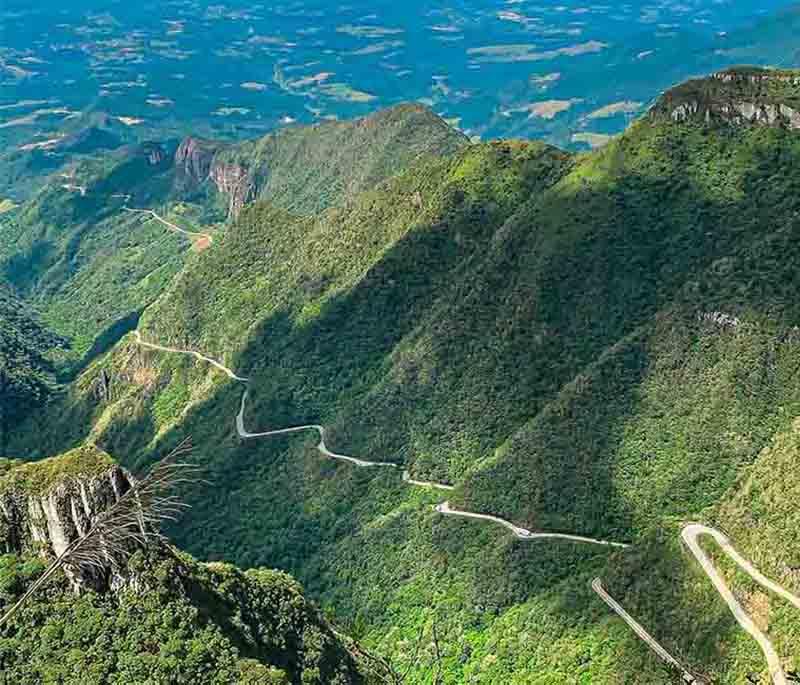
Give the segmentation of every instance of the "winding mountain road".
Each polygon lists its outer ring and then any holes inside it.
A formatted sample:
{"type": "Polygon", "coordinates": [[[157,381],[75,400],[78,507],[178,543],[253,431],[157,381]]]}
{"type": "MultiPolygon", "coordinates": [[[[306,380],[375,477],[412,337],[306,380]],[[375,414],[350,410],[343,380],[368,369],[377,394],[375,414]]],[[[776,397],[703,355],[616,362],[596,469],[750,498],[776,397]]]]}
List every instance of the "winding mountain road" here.
{"type": "Polygon", "coordinates": [[[403,481],[408,484],[411,485],[424,488],[451,491],[455,490],[455,486],[428,481],[422,481],[413,479],[408,471],[404,470],[402,474],[403,481]]]}
{"type": "Polygon", "coordinates": [[[651,647],[660,659],[681,673],[684,683],[697,683],[696,679],[693,674],[683,667],[662,645],[615,600],[610,596],[604,588],[600,578],[595,578],[591,584],[593,591],[616,613],[631,627],[638,637],[651,647]]]}
{"type": "MultiPolygon", "coordinates": [[[[742,628],[756,639],[765,655],[774,685],[789,685],[777,653],[769,639],[755,624],[737,600],[698,543],[697,538],[703,534],[713,537],[727,555],[757,582],[800,608],[800,598],[764,576],[735,550],[726,536],[717,530],[700,524],[689,524],[682,530],[682,538],[733,613],[742,628]]],[[[320,438],[316,448],[323,456],[367,468],[383,467],[397,469],[399,465],[389,462],[375,462],[333,452],[325,444],[325,428],[317,423],[255,433],[247,430],[244,419],[248,394],[245,389],[235,423],[238,436],[245,440],[295,434],[315,430],[320,438]]],[[[546,539],[557,539],[616,548],[629,548],[628,544],[569,534],[533,532],[496,516],[453,509],[447,501],[436,505],[436,511],[443,515],[491,522],[506,528],[518,539],[528,541],[546,539]]],[[[671,655],[603,589],[600,579],[595,579],[591,587],[636,633],[663,660],[679,670],[687,683],[697,682],[691,674],[671,655]]],[[[150,343],[143,340],[140,331],[135,330],[136,343],[146,348],[167,353],[191,356],[211,365],[236,382],[249,383],[249,378],[240,376],[220,362],[199,352],[150,343]]],[[[412,486],[451,491],[455,486],[413,479],[407,471],[402,470],[402,481],[412,486]]]]}
{"type": "MultiPolygon", "coordinates": [[[[255,439],[294,434],[309,431],[316,431],[320,437],[316,449],[325,457],[346,462],[359,467],[371,468],[380,467],[399,469],[398,465],[391,462],[375,462],[333,452],[324,444],[325,429],[322,425],[312,424],[254,433],[246,430],[244,418],[249,391],[244,390],[238,414],[235,421],[237,433],[242,439],[255,439]]],[[[569,540],[596,545],[626,547],[624,543],[614,543],[580,536],[552,533],[534,533],[498,517],[455,510],[446,502],[437,506],[436,510],[443,515],[460,516],[491,521],[501,525],[514,533],[518,539],[529,540],[549,538],[569,540]]],[[[238,375],[231,369],[213,358],[195,351],[170,347],[144,341],[138,328],[135,332],[136,342],[145,348],[175,354],[187,355],[210,364],[236,382],[248,383],[250,379],[238,375]]],[[[445,490],[453,490],[454,486],[413,479],[405,469],[402,473],[403,482],[410,485],[427,488],[445,490]]]]}
{"type": "MultiPolygon", "coordinates": [[[[757,641],[765,656],[773,685],[790,685],[778,655],[770,640],[758,627],[736,598],[708,556],[699,545],[698,538],[705,535],[713,538],[725,554],[755,581],[800,609],[800,598],[764,576],[752,564],[739,554],[724,534],[713,528],[693,522],[682,529],[681,537],[735,617],[740,626],[757,641]]],[[[333,452],[325,445],[325,429],[322,425],[312,424],[255,433],[246,430],[244,418],[249,393],[245,388],[235,423],[238,436],[245,440],[295,434],[307,431],[316,431],[319,437],[316,448],[323,456],[366,468],[384,467],[398,469],[399,465],[389,462],[375,462],[333,452]]],[[[453,509],[447,501],[436,505],[436,511],[443,515],[491,522],[504,527],[520,540],[561,539],[576,542],[624,549],[631,545],[569,534],[533,532],[496,516],[453,509]]],[[[617,602],[604,589],[599,577],[592,582],[592,589],[612,610],[624,620],[645,643],[664,661],[681,673],[683,680],[688,683],[697,683],[696,678],[671,655],[617,602]]],[[[238,375],[219,361],[195,351],[170,347],[144,341],[138,328],[135,332],[136,342],[142,347],[163,352],[190,356],[209,364],[236,382],[249,383],[249,378],[238,375]]],[[[189,232],[164,219],[152,210],[136,210],[124,207],[127,212],[148,214],[171,230],[190,236],[205,238],[210,245],[214,240],[210,234],[189,232]]],[[[402,470],[402,482],[412,486],[449,491],[455,490],[455,486],[413,479],[407,470],[402,470]]]]}
{"type": "Polygon", "coordinates": [[[605,546],[611,546],[621,548],[626,548],[630,545],[623,543],[613,542],[569,534],[533,532],[515,525],[501,518],[495,516],[475,513],[454,509],[446,501],[436,506],[437,511],[444,515],[462,517],[493,522],[498,524],[508,529],[518,538],[524,540],[547,539],[560,539],[583,543],[605,546]]]}
{"type": "Polygon", "coordinates": [[[244,439],[264,438],[268,437],[291,434],[312,430],[317,432],[319,436],[319,441],[317,445],[317,450],[326,457],[347,462],[360,467],[378,467],[399,468],[397,464],[389,462],[376,462],[364,460],[349,456],[335,453],[329,450],[325,444],[324,438],[325,430],[323,426],[314,424],[305,425],[257,433],[248,432],[244,425],[244,416],[248,392],[246,389],[242,396],[240,410],[236,418],[236,426],[238,435],[244,439]]]}
{"type": "Polygon", "coordinates": [[[147,342],[142,339],[140,331],[138,329],[133,332],[137,342],[140,346],[154,350],[170,353],[192,356],[199,360],[210,364],[225,374],[230,378],[238,382],[248,382],[248,378],[239,376],[230,369],[214,359],[194,351],[169,347],[147,342]]]}
{"type": "MultiPolygon", "coordinates": [[[[800,609],[800,598],[766,577],[760,572],[733,547],[728,537],[718,530],[699,523],[690,523],[682,529],[681,538],[707,575],[741,627],[756,640],[765,656],[770,676],[774,685],[790,685],[779,656],[772,643],[767,636],[756,624],[737,599],[709,557],[699,544],[698,537],[709,536],[717,543],[725,554],[756,582],[800,609]]],[[[697,682],[694,676],[671,655],[605,591],[599,578],[592,582],[592,588],[634,631],[661,659],[679,670],[687,683],[697,682]]]]}
{"type": "Polygon", "coordinates": [[[163,218],[154,211],[150,209],[134,209],[126,206],[123,210],[130,213],[147,215],[159,222],[172,231],[191,237],[207,240],[209,247],[213,242],[213,238],[210,234],[197,232],[188,231],[163,218]]]}
{"type": "Polygon", "coordinates": [[[699,536],[708,536],[714,539],[724,553],[757,583],[781,597],[800,609],[800,598],[763,575],[733,547],[728,537],[716,529],[697,523],[692,523],[684,527],[680,536],[726,603],[740,626],[756,640],[764,653],[774,685],[789,685],[789,680],[784,672],[780,658],[770,640],[755,623],[736,598],[708,556],[700,546],[698,540],[699,536]]]}

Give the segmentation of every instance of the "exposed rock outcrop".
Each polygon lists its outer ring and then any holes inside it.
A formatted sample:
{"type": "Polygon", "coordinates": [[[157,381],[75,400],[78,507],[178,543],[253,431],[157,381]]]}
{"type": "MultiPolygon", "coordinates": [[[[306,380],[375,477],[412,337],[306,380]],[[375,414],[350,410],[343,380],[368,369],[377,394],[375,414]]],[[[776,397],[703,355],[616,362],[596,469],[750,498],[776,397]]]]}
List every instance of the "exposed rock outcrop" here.
{"type": "MultiPolygon", "coordinates": [[[[115,504],[132,486],[131,476],[103,453],[92,447],[85,447],[63,456],[41,462],[18,466],[0,480],[0,549],[5,553],[36,553],[49,560],[58,557],[79,537],[87,533],[100,514],[115,504]],[[40,482],[51,477],[53,481],[43,488],[40,482]]],[[[121,586],[126,580],[110,554],[103,553],[106,562],[99,567],[64,567],[75,590],[90,588],[101,591],[121,586]]]]}
{"type": "Polygon", "coordinates": [[[168,156],[166,151],[161,145],[153,143],[146,143],[141,146],[141,151],[147,162],[151,166],[159,166],[166,160],[168,156]]]}
{"type": "Polygon", "coordinates": [[[251,202],[256,198],[258,189],[256,181],[246,169],[238,164],[218,162],[214,163],[210,171],[210,177],[219,192],[228,197],[228,212],[230,218],[236,218],[247,203],[251,202]]]}
{"type": "Polygon", "coordinates": [[[429,109],[418,104],[404,104],[349,122],[331,122],[305,127],[290,128],[271,133],[259,139],[234,143],[214,142],[189,137],[182,142],[175,156],[178,187],[190,192],[202,189],[216,191],[225,198],[229,218],[236,218],[247,203],[260,199],[294,214],[307,215],[321,212],[331,206],[344,204],[363,191],[373,188],[414,161],[429,155],[450,155],[469,144],[469,140],[429,109]]]}
{"type": "Polygon", "coordinates": [[[219,144],[193,137],[187,137],[180,144],[175,153],[175,165],[180,181],[198,184],[205,182],[209,178],[215,154],[220,147],[219,144]]]}
{"type": "Polygon", "coordinates": [[[219,153],[228,147],[221,143],[187,136],[181,143],[175,153],[176,183],[185,190],[210,182],[216,191],[228,198],[228,218],[236,218],[247,203],[253,201],[257,194],[257,184],[242,164],[224,159],[219,153]]]}
{"type": "Polygon", "coordinates": [[[737,126],[755,125],[787,128],[793,130],[800,130],[800,72],[745,68],[732,69],[716,73],[707,78],[687,82],[665,94],[650,113],[653,118],[668,116],[673,122],[701,121],[707,124],[720,123],[737,126]]]}
{"type": "Polygon", "coordinates": [[[738,125],[753,124],[771,126],[783,125],[791,129],[800,129],[800,111],[783,104],[773,104],[750,101],[743,101],[724,103],[710,103],[705,106],[696,100],[678,105],[672,111],[670,115],[673,120],[677,122],[688,120],[700,114],[707,123],[716,119],[720,119],[729,123],[738,125]]]}

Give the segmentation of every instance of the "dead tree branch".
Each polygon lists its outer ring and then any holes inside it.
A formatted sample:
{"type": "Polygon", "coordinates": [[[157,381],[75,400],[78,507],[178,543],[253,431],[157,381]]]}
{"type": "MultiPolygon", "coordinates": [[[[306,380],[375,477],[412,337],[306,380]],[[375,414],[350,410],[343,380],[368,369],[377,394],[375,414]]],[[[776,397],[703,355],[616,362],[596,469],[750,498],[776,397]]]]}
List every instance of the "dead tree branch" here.
{"type": "Polygon", "coordinates": [[[167,456],[152,467],[145,477],[133,483],[130,489],[121,496],[114,505],[100,514],[85,534],[78,537],[50,564],[44,572],[23,595],[0,619],[0,628],[7,623],[32,596],[36,594],[55,573],[66,566],[77,569],[104,569],[114,565],[122,565],[136,549],[147,547],[153,542],[165,540],[159,528],[164,521],[175,520],[188,507],[174,491],[180,486],[196,483],[198,479],[198,467],[182,460],[191,452],[191,440],[187,438],[167,456]]]}

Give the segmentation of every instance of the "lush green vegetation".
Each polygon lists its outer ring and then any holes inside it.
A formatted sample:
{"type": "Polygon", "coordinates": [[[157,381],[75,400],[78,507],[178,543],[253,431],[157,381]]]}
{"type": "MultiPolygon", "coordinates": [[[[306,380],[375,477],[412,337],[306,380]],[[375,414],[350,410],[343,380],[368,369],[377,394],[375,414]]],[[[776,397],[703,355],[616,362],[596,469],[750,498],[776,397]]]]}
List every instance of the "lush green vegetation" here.
{"type": "MultiPolygon", "coordinates": [[[[72,343],[65,359],[71,368],[80,370],[86,363],[112,346],[135,325],[139,314],[161,293],[184,263],[192,261],[191,241],[148,217],[123,211],[124,206],[154,208],[169,221],[197,231],[196,221],[208,222],[225,216],[228,200],[206,183],[193,183],[173,163],[174,147],[147,144],[83,159],[21,206],[0,215],[0,276],[13,283],[27,300],[38,303],[48,325],[72,343]]],[[[465,139],[424,107],[404,106],[362,120],[286,131],[234,147],[222,147],[215,162],[250,171],[260,197],[295,210],[314,211],[348,199],[424,157],[450,153],[465,143],[465,139]]],[[[200,143],[200,154],[213,155],[215,147],[200,143]]]]}
{"type": "Polygon", "coordinates": [[[59,337],[44,328],[31,308],[16,297],[4,284],[0,281],[0,456],[4,456],[8,432],[32,409],[41,405],[54,389],[53,369],[47,354],[64,342],[59,337]]]}
{"type": "Polygon", "coordinates": [[[169,186],[169,167],[152,167],[146,159],[147,150],[126,151],[103,161],[86,161],[74,171],[74,178],[61,178],[42,190],[30,201],[2,216],[0,225],[0,275],[15,285],[24,299],[37,305],[49,327],[67,339],[71,345],[63,357],[79,368],[82,362],[106,350],[134,325],[139,312],[154,299],[181,266],[188,242],[155,222],[143,222],[141,216],[120,212],[125,200],[120,194],[132,194],[131,203],[159,203],[166,199],[169,186]],[[86,195],[61,187],[67,183],[86,188],[86,195]]]}
{"type": "MultiPolygon", "coordinates": [[[[304,597],[301,585],[285,574],[260,568],[243,572],[227,564],[203,564],[169,546],[154,542],[151,549],[135,551],[113,588],[100,594],[84,589],[77,597],[63,575],[58,575],[28,600],[0,630],[0,683],[64,683],[87,684],[173,682],[309,685],[371,683],[371,669],[381,665],[336,631],[304,597]]],[[[93,479],[114,467],[114,460],[94,446],[86,446],[38,463],[4,462],[0,467],[0,499],[52,495],[56,486],[69,480],[93,479]]],[[[42,540],[25,540],[26,531],[1,525],[0,546],[0,615],[43,573],[47,559],[33,555],[42,540]]]]}
{"type": "MultiPolygon", "coordinates": [[[[245,566],[276,565],[297,575],[314,596],[345,618],[352,634],[389,655],[414,683],[670,683],[675,679],[594,595],[587,583],[600,574],[616,597],[691,668],[731,685],[751,673],[764,677],[764,661],[677,539],[682,522],[701,519],[728,529],[742,553],[789,588],[800,592],[800,547],[791,523],[797,519],[796,418],[800,412],[798,212],[800,208],[800,135],[780,127],[731,127],[653,117],[639,122],[602,152],[574,157],[538,143],[476,144],[443,158],[426,158],[350,200],[318,212],[266,200],[247,208],[210,249],[195,257],[143,316],[139,327],[145,340],[204,351],[252,379],[246,423],[252,431],[319,421],[329,427],[328,446],[337,451],[405,464],[415,475],[458,485],[450,500],[471,510],[498,514],[532,529],[589,534],[636,543],[630,552],[510,539],[501,529],[437,516],[435,494],[404,487],[395,473],[359,469],[320,459],[311,436],[240,442],[233,427],[243,387],[190,358],[144,350],[129,336],[76,380],[62,400],[27,423],[16,437],[17,454],[51,455],[91,437],[134,464],[191,432],[213,484],[192,495],[192,515],[172,533],[192,553],[245,566]],[[98,401],[91,389],[101,373],[111,380],[111,400],[98,401]]],[[[755,604],[789,665],[800,667],[797,612],[764,599],[726,567],[740,592],[755,604]]]]}
{"type": "Polygon", "coordinates": [[[12,492],[21,492],[31,495],[46,494],[57,484],[66,480],[79,477],[91,478],[108,470],[114,463],[110,456],[93,445],[83,445],[62,455],[35,462],[17,462],[4,473],[0,472],[0,495],[12,492]]]}
{"type": "MultiPolygon", "coordinates": [[[[76,597],[63,581],[55,582],[30,602],[0,634],[0,682],[34,685],[41,683],[89,684],[167,682],[274,684],[342,684],[368,682],[365,668],[350,651],[350,644],[330,628],[318,612],[304,598],[300,586],[286,574],[264,570],[241,571],[225,564],[202,565],[186,555],[162,556],[139,554],[129,563],[137,582],[129,588],[104,595],[89,592],[76,597]]],[[[44,568],[38,559],[0,555],[0,606],[11,604],[44,568]]]]}
{"type": "Polygon", "coordinates": [[[314,213],[335,205],[341,205],[424,157],[451,153],[466,145],[466,138],[425,107],[414,104],[398,106],[355,121],[326,123],[318,126],[292,128],[221,150],[216,158],[215,163],[245,168],[255,183],[257,197],[296,213],[314,213]]]}

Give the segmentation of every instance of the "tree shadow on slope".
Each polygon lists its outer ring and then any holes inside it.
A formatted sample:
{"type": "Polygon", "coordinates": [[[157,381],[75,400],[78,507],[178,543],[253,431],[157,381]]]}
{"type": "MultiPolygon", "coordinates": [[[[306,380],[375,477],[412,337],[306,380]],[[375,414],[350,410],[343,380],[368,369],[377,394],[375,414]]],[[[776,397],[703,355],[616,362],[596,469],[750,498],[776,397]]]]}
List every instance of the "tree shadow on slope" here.
{"type": "MultiPolygon", "coordinates": [[[[577,188],[563,188],[528,206],[457,265],[450,257],[456,237],[453,231],[427,228],[400,241],[352,290],[330,299],[311,322],[295,325],[288,316],[261,322],[243,356],[255,373],[255,407],[268,400],[272,411],[300,412],[294,418],[305,420],[327,419],[333,440],[361,454],[419,463],[435,477],[452,481],[503,443],[605,349],[621,339],[679,294],[688,276],[706,268],[718,255],[721,241],[677,212],[664,224],[660,206],[665,190],[662,180],[633,175],[628,169],[611,191],[596,192],[576,181],[577,188]],[[466,455],[452,461],[452,452],[462,447],[466,455]]],[[[629,410],[623,408],[589,436],[598,448],[591,452],[601,460],[609,434],[629,410]]],[[[719,214],[710,198],[682,188],[684,211],[719,214]]],[[[644,363],[631,359],[632,368],[619,367],[628,389],[635,388],[644,363]]],[[[603,477],[599,464],[592,476],[603,477]]],[[[517,513],[512,505],[501,511],[517,513]]],[[[530,480],[517,478],[520,487],[530,480]]]]}
{"type": "Polygon", "coordinates": [[[301,587],[292,579],[278,572],[260,571],[243,575],[237,569],[216,565],[206,565],[201,573],[187,574],[181,580],[189,596],[205,620],[219,625],[242,656],[275,665],[289,674],[292,683],[299,685],[316,675],[316,682],[363,682],[353,656],[344,649],[341,640],[326,623],[316,608],[304,599],[301,587]]]}
{"type": "MultiPolygon", "coordinates": [[[[595,192],[579,183],[578,190],[548,200],[560,209],[556,221],[566,223],[573,235],[553,238],[544,228],[553,223],[554,207],[538,207],[532,230],[530,209],[503,232],[501,247],[491,246],[491,259],[482,262],[480,256],[452,271],[425,267],[448,262],[440,257],[451,248],[452,232],[415,234],[394,247],[353,289],[330,300],[310,323],[296,324],[287,312],[259,324],[241,357],[255,373],[252,413],[274,417],[270,427],[336,418],[331,447],[375,459],[409,457],[404,445],[413,444],[421,432],[429,445],[448,441],[468,423],[487,431],[484,449],[497,447],[599,353],[680,293],[686,278],[705,270],[734,240],[703,230],[709,221],[743,214],[737,205],[716,207],[711,199],[680,186],[671,192],[661,179],[634,178],[628,171],[613,192],[595,192]],[[392,356],[423,323],[433,325],[426,316],[447,322],[432,329],[448,343],[424,350],[427,364],[438,374],[428,383],[389,377],[395,361],[392,356]],[[478,380],[467,392],[481,400],[496,397],[488,413],[484,401],[454,407],[446,400],[465,393],[454,384],[478,366],[478,380]],[[677,191],[682,199],[669,222],[659,221],[661,197],[677,191]],[[478,331],[492,331],[488,337],[497,348],[484,362],[476,352],[484,352],[478,331]],[[498,321],[511,320],[511,334],[498,336],[498,321]],[[598,219],[589,229],[583,224],[584,212],[598,219]],[[407,282],[411,265],[422,280],[407,282]],[[590,264],[590,271],[576,271],[576,263],[590,264]],[[575,216],[576,203],[585,208],[575,216]],[[392,393],[401,394],[392,404],[392,393]]],[[[468,500],[514,518],[578,532],[607,531],[618,535],[628,527],[610,488],[599,488],[608,495],[597,498],[591,487],[609,483],[607,456],[628,413],[645,363],[635,354],[615,369],[623,394],[600,408],[600,421],[573,407],[554,408],[542,421],[571,422],[569,412],[578,411],[588,426],[581,436],[593,448],[583,454],[583,463],[546,459],[532,462],[520,453],[519,469],[499,468],[480,493],[470,490],[468,500]],[[545,465],[559,501],[521,511],[530,497],[530,485],[545,465]],[[585,498],[564,498],[563,491],[587,493],[585,498]],[[590,509],[575,510],[576,501],[590,509]]],[[[543,444],[564,451],[576,445],[552,432],[543,444]]]]}
{"type": "MultiPolygon", "coordinates": [[[[727,289],[713,290],[706,274],[713,273],[720,259],[737,252],[759,251],[759,259],[765,255],[759,241],[772,236],[775,225],[792,215],[786,202],[798,204],[785,185],[766,201],[760,199],[755,208],[747,196],[735,204],[683,186],[683,179],[674,191],[666,183],[627,174],[612,196],[585,197],[585,206],[597,209],[598,219],[590,233],[556,255],[541,277],[540,291],[553,293],[541,306],[548,308],[537,315],[542,325],[538,335],[561,335],[560,350],[552,350],[568,360],[590,359],[672,301],[683,302],[688,310],[713,307],[724,302],[738,311],[745,306],[759,306],[787,315],[786,282],[780,271],[772,273],[762,266],[740,276],[728,273],[727,289]],[[665,224],[657,198],[680,192],[674,215],[665,224]],[[777,214],[771,222],[769,207],[777,214]]],[[[527,466],[528,455],[523,450],[516,454],[510,449],[505,452],[521,464],[515,474],[504,477],[508,484],[525,483],[528,470],[537,472],[538,460],[527,466]]],[[[635,388],[637,373],[617,368],[621,380],[634,385],[622,386],[615,392],[628,392],[635,388]]],[[[753,184],[752,176],[764,164],[751,161],[753,171],[739,175],[745,188],[753,184]]],[[[589,432],[589,448],[606,431],[589,432]]],[[[524,502],[524,487],[509,496],[524,502]]],[[[565,225],[569,225],[571,208],[565,202],[565,225]]],[[[525,358],[519,355],[513,357],[522,370],[525,358]]],[[[601,400],[614,403],[617,393],[612,393],[601,400]]],[[[785,246],[786,229],[781,230],[782,240],[774,242],[785,246]]],[[[570,441],[566,436],[551,436],[560,441],[570,441]]],[[[593,407],[601,414],[607,411],[604,407],[593,407]]],[[[524,268],[515,268],[514,273],[526,273],[524,268]]],[[[573,378],[580,369],[575,369],[567,378],[573,378]]],[[[564,431],[572,419],[566,416],[564,431]]],[[[488,488],[486,498],[495,494],[488,488]]],[[[778,253],[771,247],[773,259],[778,253]]]]}
{"type": "Polygon", "coordinates": [[[618,495],[614,481],[613,459],[622,437],[620,428],[634,416],[639,401],[638,388],[647,373],[650,361],[640,334],[631,336],[614,347],[567,385],[559,395],[468,476],[456,498],[462,506],[510,517],[519,524],[536,531],[572,533],[599,537],[619,542],[630,542],[634,528],[628,504],[618,495]]]}
{"type": "Polygon", "coordinates": [[[116,320],[99,333],[92,345],[79,359],[59,370],[57,379],[60,384],[67,384],[73,382],[83,373],[84,373],[93,362],[109,352],[127,335],[136,329],[143,311],[137,310],[129,313],[116,320]]]}
{"type": "MultiPolygon", "coordinates": [[[[608,300],[606,307],[595,313],[589,312],[589,316],[581,322],[582,315],[587,314],[585,306],[568,320],[567,331],[571,327],[569,320],[577,329],[579,323],[591,331],[592,319],[600,324],[598,330],[604,335],[598,335],[585,356],[589,358],[598,351],[590,349],[596,346],[601,349],[608,340],[612,340],[646,317],[654,314],[658,307],[673,300],[690,299],[695,295],[695,306],[710,306],[715,303],[731,302],[731,295],[721,298],[719,293],[702,293],[706,273],[717,273],[712,268],[718,259],[725,257],[732,250],[749,250],[752,243],[756,250],[764,249],[757,236],[750,241],[731,234],[726,235],[712,234],[703,230],[704,226],[717,226],[726,220],[736,217],[743,219],[735,224],[738,232],[756,217],[763,236],[763,226],[770,221],[763,216],[764,206],[759,205],[755,210],[748,202],[715,205],[707,197],[705,201],[684,202],[696,211],[700,208],[700,217],[694,217],[698,222],[695,229],[687,233],[665,231],[663,226],[657,225],[652,233],[666,236],[666,245],[654,235],[648,250],[650,257],[643,259],[641,255],[636,255],[632,245],[621,250],[617,241],[607,246],[607,250],[618,250],[620,254],[612,255],[610,272],[625,265],[625,273],[621,283],[617,283],[617,293],[606,289],[608,300]],[[616,311],[609,312],[608,306],[623,302],[630,298],[637,300],[627,313],[616,311]],[[685,278],[699,277],[700,293],[695,286],[688,292],[684,289],[685,278]],[[642,274],[651,268],[658,278],[647,277],[642,274]],[[637,292],[632,289],[634,283],[646,285],[637,292]],[[680,254],[686,257],[682,266],[677,258],[680,254]],[[692,241],[691,248],[687,251],[687,238],[692,241]],[[639,263],[631,262],[630,258],[635,255],[639,263]],[[619,324],[614,325],[615,318],[619,324]]],[[[354,356],[359,349],[352,344],[354,340],[360,342],[359,337],[364,335],[364,326],[374,322],[377,317],[363,316],[356,306],[355,311],[359,314],[354,316],[352,305],[358,301],[355,297],[353,302],[343,301],[338,305],[341,315],[328,318],[329,309],[321,314],[322,323],[315,321],[308,334],[301,335],[299,349],[303,352],[313,351],[310,357],[321,364],[329,363],[331,359],[340,366],[328,375],[349,390],[348,384],[342,384],[337,372],[342,371],[345,378],[349,380],[363,367],[353,363],[348,364],[341,358],[354,356]],[[346,321],[349,314],[357,324],[349,328],[340,324],[346,321]]],[[[593,449],[589,452],[594,456],[602,457],[602,453],[613,451],[614,441],[619,438],[615,433],[629,413],[632,405],[625,403],[635,402],[635,390],[644,368],[640,358],[638,362],[634,353],[631,365],[624,363],[622,369],[617,368],[618,378],[623,380],[623,392],[629,392],[628,399],[612,398],[620,411],[616,414],[608,408],[603,408],[606,418],[605,427],[592,432],[590,443],[593,449]]],[[[780,282],[767,274],[756,272],[756,286],[747,292],[746,302],[764,305],[771,309],[777,308],[779,316],[785,312],[780,311],[785,305],[785,291],[780,282]]],[[[584,486],[595,482],[594,476],[586,479],[586,472],[576,474],[572,463],[564,464],[559,473],[559,463],[551,464],[555,471],[549,480],[562,484],[560,490],[570,490],[578,477],[584,484],[583,490],[590,491],[584,486]]],[[[596,509],[598,516],[577,515],[576,520],[566,519],[562,521],[569,524],[592,522],[599,523],[597,530],[604,530],[603,525],[608,525],[607,511],[602,510],[604,503],[602,499],[597,503],[591,503],[596,509]]],[[[402,438],[402,431],[408,431],[408,422],[404,422],[402,416],[385,412],[384,416],[392,416],[391,422],[377,418],[377,430],[396,430],[402,438]]],[[[561,271],[560,276],[570,275],[562,281],[553,274],[547,280],[558,293],[574,286],[577,276],[561,271]]],[[[496,479],[489,479],[486,486],[487,508],[497,501],[497,491],[504,492],[496,479]]],[[[365,409],[363,415],[345,406],[344,411],[349,415],[362,419],[361,425],[367,425],[371,415],[376,414],[375,409],[366,408],[362,402],[358,409],[365,409]]],[[[553,410],[553,416],[560,421],[570,418],[569,414],[563,415],[564,411],[572,411],[575,407],[564,407],[553,410]]],[[[726,629],[728,623],[723,614],[719,619],[723,623],[719,624],[712,622],[708,633],[726,629]]],[[[383,372],[387,370],[387,365],[381,362],[380,354],[376,354],[371,369],[383,372]]],[[[377,337],[386,334],[381,330],[367,329],[366,335],[368,344],[371,336],[377,337]]],[[[507,478],[509,491],[521,481],[513,475],[507,478]]],[[[600,469],[600,476],[607,466],[587,462],[584,466],[593,469],[600,469]]],[[[308,377],[318,379],[311,382],[325,385],[325,377],[312,373],[308,377]]],[[[297,367],[286,369],[286,378],[292,378],[294,368],[303,368],[304,364],[296,362],[297,367]]],[[[680,605],[688,614],[693,600],[686,600],[680,605]]],[[[584,411],[583,415],[592,428],[596,428],[596,423],[584,411]]],[[[322,391],[313,386],[306,391],[318,397],[322,391]]],[[[656,182],[651,192],[660,193],[665,189],[656,182]]],[[[350,436],[360,428],[335,433],[350,436]]],[[[379,453],[388,454],[391,450],[374,450],[371,456],[375,457],[379,453]]],[[[553,301],[570,302],[571,297],[556,297],[553,301]]],[[[401,412],[409,406],[410,402],[398,403],[401,412]]],[[[511,496],[515,503],[526,501],[524,496],[519,497],[511,496]]],[[[551,320],[557,318],[558,310],[549,310],[551,320]]],[[[508,509],[514,513],[518,511],[518,504],[512,504],[508,509]]],[[[742,307],[742,298],[734,301],[734,307],[742,307]]],[[[632,235],[618,236],[629,242],[633,240],[632,235]]],[[[689,216],[677,216],[677,222],[685,221],[689,216]]],[[[640,218],[639,225],[648,225],[648,220],[640,218]]],[[[530,462],[524,461],[524,468],[531,471],[530,462]]],[[[356,397],[361,392],[352,390],[349,396],[356,397]]],[[[371,379],[371,373],[366,373],[366,386],[371,379]]],[[[565,441],[562,448],[576,445],[565,441]]],[[[405,433],[406,443],[411,442],[409,433],[405,433]]],[[[559,528],[559,519],[551,521],[559,528]]],[[[364,444],[369,445],[370,439],[362,439],[364,444]]],[[[372,402],[375,397],[364,393],[372,402]]],[[[585,278],[587,274],[581,273],[579,278],[585,278]]],[[[579,386],[581,382],[580,378],[574,382],[579,386]]],[[[363,457],[371,455],[359,452],[363,457]]],[[[625,526],[624,517],[619,520],[625,526]]],[[[619,509],[614,516],[619,517],[619,509]]],[[[357,439],[346,443],[353,444],[357,439]]],[[[625,223],[618,217],[619,223],[625,223]]],[[[549,440],[556,436],[551,434],[549,440]]]]}
{"type": "MultiPolygon", "coordinates": [[[[733,301],[737,283],[725,298],[703,292],[703,275],[734,250],[748,250],[750,230],[784,217],[786,207],[776,202],[780,215],[769,214],[769,205],[715,198],[674,177],[627,173],[610,191],[580,183],[531,206],[493,236],[478,233],[488,250],[460,263],[449,253],[455,233],[413,235],[399,243],[351,291],[333,297],[309,323],[299,323],[286,311],[259,324],[235,365],[238,372],[254,375],[250,417],[267,417],[268,425],[247,426],[257,431],[305,421],[335,422],[329,448],[371,459],[416,460],[418,445],[426,449],[428,472],[462,475],[445,460],[453,445],[468,444],[471,458],[486,457],[532,418],[537,453],[531,457],[523,440],[486,463],[494,477],[470,476],[464,503],[521,520],[576,532],[607,531],[616,535],[629,530],[628,512],[615,500],[610,474],[611,452],[638,399],[635,393],[649,360],[639,347],[622,345],[598,371],[608,374],[601,396],[587,394],[580,372],[673,300],[688,299],[698,308],[733,301]],[[557,486],[529,503],[542,469],[557,486]],[[555,401],[544,413],[540,410],[566,386],[577,403],[555,401]],[[577,459],[553,460],[551,449],[562,454],[586,444],[577,459]],[[563,434],[576,422],[582,427],[573,437],[563,434]],[[667,220],[661,216],[666,203],[675,208],[667,220]],[[590,497],[597,482],[604,497],[590,497]],[[411,363],[411,372],[397,373],[411,363]]],[[[381,511],[393,511],[402,496],[396,481],[382,485],[383,476],[352,469],[316,458],[297,459],[303,452],[256,441],[237,447],[233,425],[241,390],[233,385],[191,410],[185,422],[165,438],[165,443],[191,432],[213,466],[216,484],[192,499],[197,508],[180,534],[199,555],[258,562],[277,558],[279,566],[310,575],[329,567],[323,555],[336,541],[352,538],[381,511]],[[307,482],[305,468],[318,469],[307,482]],[[351,514],[354,501],[365,507],[351,514]]],[[[570,570],[555,558],[553,570],[521,582],[502,581],[504,601],[518,601],[517,589],[531,582],[543,587],[570,570]]],[[[327,570],[328,577],[351,582],[347,574],[357,574],[355,546],[345,571],[327,570]]],[[[745,291],[748,301],[785,296],[756,287],[745,291]]],[[[490,584],[477,572],[469,584],[491,593],[490,584]]],[[[528,559],[502,566],[515,575],[528,559]]],[[[370,569],[381,563],[363,554],[360,561],[370,569]]],[[[459,523],[459,540],[474,529],[459,523]]],[[[774,281],[755,269],[764,285],[774,281]]]]}

